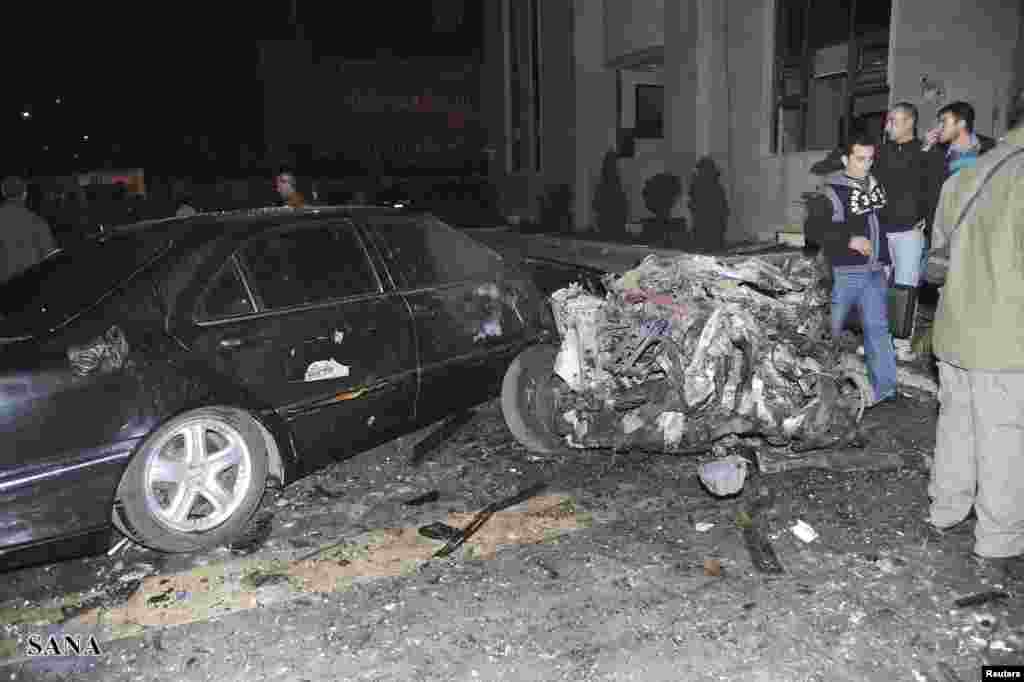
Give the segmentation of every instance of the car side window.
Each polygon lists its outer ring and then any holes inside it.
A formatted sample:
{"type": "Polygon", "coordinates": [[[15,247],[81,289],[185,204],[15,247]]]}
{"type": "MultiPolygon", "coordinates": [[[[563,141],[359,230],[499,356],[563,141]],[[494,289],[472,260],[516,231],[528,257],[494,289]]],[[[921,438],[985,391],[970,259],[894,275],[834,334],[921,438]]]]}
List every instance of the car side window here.
{"type": "Polygon", "coordinates": [[[233,259],[226,262],[211,282],[201,300],[199,312],[199,320],[210,320],[229,317],[237,315],[250,314],[255,312],[252,302],[239,276],[233,259]]]}
{"type": "Polygon", "coordinates": [[[432,217],[412,216],[374,216],[369,219],[373,235],[391,270],[405,288],[423,288],[479,278],[493,278],[501,266],[501,259],[496,253],[459,231],[432,217]]]}
{"type": "Polygon", "coordinates": [[[240,253],[255,294],[267,309],[277,309],[308,304],[380,291],[377,278],[355,233],[349,226],[318,226],[269,234],[252,240],[245,245],[240,253]]]}

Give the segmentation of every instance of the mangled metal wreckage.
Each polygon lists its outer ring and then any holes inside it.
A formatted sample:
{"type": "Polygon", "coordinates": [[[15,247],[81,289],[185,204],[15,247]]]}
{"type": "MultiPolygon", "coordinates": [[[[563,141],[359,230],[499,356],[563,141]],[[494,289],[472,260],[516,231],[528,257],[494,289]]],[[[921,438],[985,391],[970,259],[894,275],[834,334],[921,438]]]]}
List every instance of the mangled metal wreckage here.
{"type": "Polygon", "coordinates": [[[651,254],[634,270],[604,278],[607,294],[603,299],[574,284],[552,294],[552,306],[561,340],[553,371],[562,381],[552,380],[554,429],[573,448],[634,448],[675,453],[701,452],[728,434],[758,436],[775,446],[789,445],[799,451],[851,443],[857,439],[857,428],[870,390],[862,374],[844,370],[843,354],[827,339],[829,291],[818,262],[798,254],[786,256],[777,265],[761,257],[721,259],[695,254],[669,258],[651,254]]]}

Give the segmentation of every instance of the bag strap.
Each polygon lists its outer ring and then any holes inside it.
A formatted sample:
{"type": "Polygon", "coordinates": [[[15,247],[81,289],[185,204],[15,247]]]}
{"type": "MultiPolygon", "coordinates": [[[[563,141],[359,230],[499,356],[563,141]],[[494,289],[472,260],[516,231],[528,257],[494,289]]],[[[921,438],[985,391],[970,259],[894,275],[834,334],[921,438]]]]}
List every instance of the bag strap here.
{"type": "Polygon", "coordinates": [[[991,167],[981,181],[978,187],[965,203],[964,207],[953,226],[946,239],[947,243],[951,242],[952,238],[960,228],[970,210],[976,202],[982,192],[996,172],[1004,166],[1010,160],[1024,153],[1024,147],[1019,147],[991,167]]]}

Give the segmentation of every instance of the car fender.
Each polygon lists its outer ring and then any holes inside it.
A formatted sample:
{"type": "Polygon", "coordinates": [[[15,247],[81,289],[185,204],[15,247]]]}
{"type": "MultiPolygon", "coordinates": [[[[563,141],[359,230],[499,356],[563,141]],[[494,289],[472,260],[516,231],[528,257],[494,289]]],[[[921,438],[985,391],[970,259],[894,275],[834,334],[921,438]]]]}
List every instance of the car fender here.
{"type": "Polygon", "coordinates": [[[268,441],[271,463],[270,472],[275,486],[283,486],[299,477],[298,456],[291,429],[272,407],[259,400],[243,387],[217,372],[182,347],[160,357],[149,356],[148,360],[138,364],[134,370],[139,383],[141,403],[140,414],[135,433],[130,436],[145,438],[162,424],[180,414],[199,407],[218,406],[233,408],[246,412],[256,420],[268,441]]]}

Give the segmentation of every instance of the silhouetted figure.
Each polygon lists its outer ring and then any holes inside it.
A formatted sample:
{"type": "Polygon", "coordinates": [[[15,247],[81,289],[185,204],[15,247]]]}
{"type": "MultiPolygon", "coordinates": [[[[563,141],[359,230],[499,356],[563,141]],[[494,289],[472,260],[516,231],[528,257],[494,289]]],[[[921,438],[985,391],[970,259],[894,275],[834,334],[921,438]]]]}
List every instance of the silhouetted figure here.
{"type": "Polygon", "coordinates": [[[566,184],[556,184],[549,186],[542,200],[541,207],[541,222],[544,230],[562,233],[570,233],[572,229],[572,188],[566,184]]]}
{"type": "Polygon", "coordinates": [[[688,243],[685,218],[672,219],[671,212],[682,193],[682,184],[679,176],[669,173],[660,173],[651,177],[645,182],[642,194],[646,206],[655,218],[644,220],[644,236],[649,243],[671,248],[684,249],[688,243]]]}
{"type": "Polygon", "coordinates": [[[44,259],[48,254],[56,248],[56,244],[46,221],[25,206],[29,188],[21,177],[10,176],[4,180],[1,188],[5,202],[0,208],[0,247],[2,251],[0,258],[0,281],[5,281],[14,275],[44,259]]]}
{"type": "Polygon", "coordinates": [[[625,235],[626,225],[628,218],[628,200],[620,176],[617,163],[617,155],[614,149],[609,149],[605,154],[603,159],[599,184],[596,188],[593,203],[593,207],[596,214],[596,225],[600,234],[608,237],[622,239],[625,235]]]}
{"type": "Polygon", "coordinates": [[[728,222],[729,208],[725,190],[720,180],[720,172],[712,158],[704,157],[698,161],[694,175],[691,182],[689,204],[695,222],[693,227],[695,246],[701,251],[713,251],[724,247],[728,222]]]}

